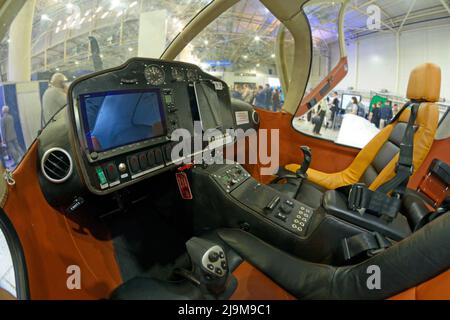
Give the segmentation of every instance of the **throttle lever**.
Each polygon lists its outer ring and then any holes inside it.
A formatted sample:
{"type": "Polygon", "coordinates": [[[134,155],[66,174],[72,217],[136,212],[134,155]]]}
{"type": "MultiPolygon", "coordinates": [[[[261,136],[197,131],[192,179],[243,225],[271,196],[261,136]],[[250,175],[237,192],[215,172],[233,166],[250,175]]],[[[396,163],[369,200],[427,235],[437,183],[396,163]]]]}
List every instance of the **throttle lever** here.
{"type": "Polygon", "coordinates": [[[306,179],[307,179],[308,175],[307,176],[307,171],[309,168],[310,164],[312,160],[312,154],[311,149],[307,146],[301,146],[301,150],[303,153],[304,159],[302,164],[300,168],[296,171],[296,175],[301,178],[306,179]]]}

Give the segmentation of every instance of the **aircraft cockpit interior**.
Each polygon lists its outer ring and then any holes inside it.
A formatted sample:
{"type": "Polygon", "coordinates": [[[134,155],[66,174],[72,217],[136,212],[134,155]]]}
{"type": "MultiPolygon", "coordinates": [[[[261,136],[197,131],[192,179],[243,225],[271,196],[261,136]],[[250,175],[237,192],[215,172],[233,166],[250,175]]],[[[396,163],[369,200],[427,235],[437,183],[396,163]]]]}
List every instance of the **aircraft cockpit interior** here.
{"type": "MultiPolygon", "coordinates": [[[[425,1],[413,1],[411,6],[390,0],[371,1],[406,20],[385,19],[382,11],[380,31],[365,31],[356,22],[367,21],[366,6],[357,1],[243,0],[192,1],[190,8],[175,1],[101,1],[93,8],[91,1],[71,1],[72,7],[41,0],[0,2],[1,16],[11,28],[5,45],[9,45],[9,79],[23,70],[11,66],[18,61],[16,19],[26,19],[31,11],[42,15],[30,28],[50,41],[68,30],[66,39],[45,50],[44,66],[37,66],[39,54],[31,58],[34,81],[0,82],[2,144],[5,150],[0,196],[0,230],[11,256],[14,285],[0,277],[0,299],[225,300],[381,300],[450,299],[449,130],[450,84],[449,46],[435,39],[449,31],[448,5],[425,6],[425,1]],[[400,44],[412,41],[410,31],[417,24],[428,38],[446,47],[413,60],[400,45],[397,57],[369,53],[390,50],[387,34],[394,28],[400,44]],[[51,112],[47,109],[64,90],[63,103],[51,112]],[[434,8],[434,23],[414,13],[420,9],[425,15],[434,8]],[[378,67],[388,79],[372,79],[358,69],[378,75],[378,67]],[[381,271],[381,289],[369,278],[381,271]],[[65,51],[60,62],[53,64],[58,49],[65,51]],[[397,59],[397,72],[383,65],[397,59]],[[98,27],[97,23],[110,19],[113,26],[98,27]],[[94,70],[78,74],[81,63],[94,70]],[[93,23],[88,36],[83,34],[86,23],[93,23]],[[78,37],[75,47],[67,37],[78,37]],[[71,55],[77,56],[75,63],[69,63],[71,55]]],[[[28,50],[34,54],[40,40],[28,50]]]]}

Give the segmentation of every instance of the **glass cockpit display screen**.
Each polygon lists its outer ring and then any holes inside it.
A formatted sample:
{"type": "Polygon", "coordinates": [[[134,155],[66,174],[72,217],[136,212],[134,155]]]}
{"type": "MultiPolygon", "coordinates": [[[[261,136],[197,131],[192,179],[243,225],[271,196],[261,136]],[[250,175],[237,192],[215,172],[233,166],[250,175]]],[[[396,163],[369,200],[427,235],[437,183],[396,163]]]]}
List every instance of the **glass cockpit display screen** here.
{"type": "Polygon", "coordinates": [[[89,151],[92,152],[101,152],[142,141],[166,135],[167,131],[165,118],[160,91],[156,89],[147,89],[145,90],[130,90],[112,91],[82,95],[80,97],[81,114],[84,122],[84,131],[89,151]]]}

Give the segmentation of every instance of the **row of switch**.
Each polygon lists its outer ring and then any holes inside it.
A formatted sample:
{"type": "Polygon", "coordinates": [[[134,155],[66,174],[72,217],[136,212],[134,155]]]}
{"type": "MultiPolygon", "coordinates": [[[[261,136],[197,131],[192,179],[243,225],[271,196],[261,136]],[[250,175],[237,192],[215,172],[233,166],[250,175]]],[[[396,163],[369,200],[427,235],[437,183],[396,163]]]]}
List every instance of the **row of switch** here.
{"type": "Polygon", "coordinates": [[[158,147],[157,149],[153,149],[147,152],[139,153],[141,154],[133,155],[128,157],[128,161],[131,173],[134,174],[144,171],[156,166],[163,165],[164,161],[162,152],[158,147]]]}
{"type": "MultiPolygon", "coordinates": [[[[112,184],[117,182],[120,183],[120,178],[128,175],[130,169],[131,176],[159,166],[164,165],[164,158],[162,150],[159,147],[146,152],[142,152],[138,154],[129,156],[127,159],[127,163],[121,163],[118,165],[112,161],[101,167],[96,167],[96,172],[100,185],[104,188],[108,186],[108,184],[112,184]]],[[[164,151],[166,157],[170,155],[172,149],[170,145],[169,146],[165,146],[164,151]]]]}

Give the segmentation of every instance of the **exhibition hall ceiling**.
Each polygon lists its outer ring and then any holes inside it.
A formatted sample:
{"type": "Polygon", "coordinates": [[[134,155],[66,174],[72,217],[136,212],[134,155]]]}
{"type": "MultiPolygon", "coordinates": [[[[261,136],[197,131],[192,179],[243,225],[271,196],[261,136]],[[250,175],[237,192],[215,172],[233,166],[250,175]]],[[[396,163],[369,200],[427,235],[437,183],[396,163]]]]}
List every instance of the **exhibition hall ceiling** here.
{"type": "MultiPolygon", "coordinates": [[[[170,43],[188,22],[203,8],[209,4],[212,0],[176,0],[172,1],[150,0],[37,0],[33,26],[32,65],[33,72],[44,71],[90,69],[90,48],[88,36],[94,36],[99,44],[105,67],[121,64],[130,57],[137,56],[140,12],[163,10],[167,13],[167,33],[166,46],[170,43]]],[[[270,66],[274,65],[275,42],[280,23],[258,0],[242,0],[225,13],[194,40],[189,50],[199,63],[216,62],[226,64],[235,70],[252,67],[255,63],[270,66]],[[254,55],[258,59],[248,59],[248,55],[254,55]]],[[[345,19],[346,38],[350,41],[374,32],[367,28],[367,22],[370,17],[372,5],[379,8],[381,16],[381,28],[375,32],[395,32],[401,29],[412,28],[419,22],[432,21],[438,23],[449,23],[450,7],[450,0],[352,0],[349,5],[345,19]]],[[[337,22],[340,4],[336,3],[312,5],[305,8],[312,27],[315,49],[326,50],[329,44],[337,40],[337,22]]],[[[7,56],[7,37],[0,47],[0,64],[7,56]]],[[[151,41],[152,30],[148,30],[149,41],[151,41]]]]}

